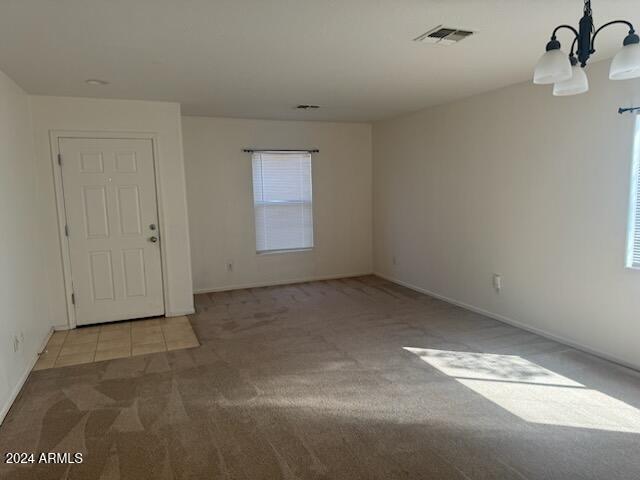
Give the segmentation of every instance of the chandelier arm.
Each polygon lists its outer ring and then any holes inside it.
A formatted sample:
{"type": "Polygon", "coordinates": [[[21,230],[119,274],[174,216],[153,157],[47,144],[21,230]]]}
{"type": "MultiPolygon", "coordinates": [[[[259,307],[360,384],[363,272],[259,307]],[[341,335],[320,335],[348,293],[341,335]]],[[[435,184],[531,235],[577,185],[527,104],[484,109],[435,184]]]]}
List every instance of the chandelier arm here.
{"type": "Polygon", "coordinates": [[[595,53],[595,41],[598,34],[605,28],[615,24],[623,24],[629,26],[629,34],[634,34],[635,30],[633,24],[625,20],[614,20],[603,25],[596,30],[593,35],[591,41],[591,53],[595,53]]]}
{"type": "Polygon", "coordinates": [[[573,27],[569,25],[563,24],[565,25],[560,25],[556,27],[553,31],[551,38],[551,39],[555,41],[557,32],[561,29],[568,29],[572,31],[575,36],[575,38],[579,38],[579,34],[577,30],[573,27]]]}
{"type": "Polygon", "coordinates": [[[570,53],[570,57],[573,57],[575,52],[575,48],[578,41],[578,37],[576,36],[573,41],[572,44],[570,53]]]}

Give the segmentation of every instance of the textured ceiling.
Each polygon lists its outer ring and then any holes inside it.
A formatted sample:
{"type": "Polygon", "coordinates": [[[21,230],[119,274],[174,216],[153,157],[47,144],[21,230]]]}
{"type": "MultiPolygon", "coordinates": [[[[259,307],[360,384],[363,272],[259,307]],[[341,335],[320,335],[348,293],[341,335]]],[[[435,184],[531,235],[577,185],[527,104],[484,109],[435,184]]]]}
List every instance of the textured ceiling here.
{"type": "MultiPolygon", "coordinates": [[[[32,94],[180,101],[184,114],[260,118],[354,121],[373,121],[527,80],[552,30],[559,23],[577,24],[583,6],[579,0],[131,0],[1,0],[0,5],[0,68],[32,94]],[[477,35],[449,48],[411,42],[413,38],[440,24],[478,31],[477,35]],[[90,77],[110,81],[108,86],[90,86],[83,82],[90,77]],[[320,110],[295,111],[295,104],[321,104],[320,110]]],[[[593,0],[594,13],[597,24],[616,18],[626,18],[640,25],[640,2],[636,0],[593,0]]],[[[611,57],[627,32],[621,26],[602,34],[595,60],[611,57]]],[[[567,46],[569,39],[563,32],[561,39],[567,46]]]]}

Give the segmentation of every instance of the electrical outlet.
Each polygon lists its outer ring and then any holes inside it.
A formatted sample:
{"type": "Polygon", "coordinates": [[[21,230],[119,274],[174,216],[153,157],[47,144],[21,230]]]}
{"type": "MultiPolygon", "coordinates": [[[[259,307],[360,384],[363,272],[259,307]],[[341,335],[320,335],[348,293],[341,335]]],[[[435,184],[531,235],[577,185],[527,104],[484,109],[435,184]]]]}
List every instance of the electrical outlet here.
{"type": "Polygon", "coordinates": [[[395,255],[393,256],[392,257],[392,263],[394,266],[397,265],[397,259],[395,255]]]}
{"type": "Polygon", "coordinates": [[[233,267],[234,269],[233,262],[227,262],[226,266],[226,270],[229,272],[233,272],[233,267]]]}
{"type": "Polygon", "coordinates": [[[13,343],[13,345],[14,353],[18,352],[20,344],[20,341],[17,336],[14,336],[13,343]]]}
{"type": "Polygon", "coordinates": [[[495,289],[496,293],[500,293],[502,289],[502,275],[498,273],[494,273],[493,276],[493,288],[495,289]]]}

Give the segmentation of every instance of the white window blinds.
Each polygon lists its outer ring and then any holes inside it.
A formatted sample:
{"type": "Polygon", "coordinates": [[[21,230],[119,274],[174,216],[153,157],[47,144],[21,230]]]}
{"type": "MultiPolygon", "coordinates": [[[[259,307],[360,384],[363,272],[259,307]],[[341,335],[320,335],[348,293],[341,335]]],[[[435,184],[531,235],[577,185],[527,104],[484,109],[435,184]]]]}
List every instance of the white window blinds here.
{"type": "Polygon", "coordinates": [[[311,154],[307,152],[254,152],[252,155],[254,204],[256,239],[256,251],[263,252],[285,250],[305,249],[313,247],[312,188],[311,154]]]}
{"type": "Polygon", "coordinates": [[[635,148],[635,156],[633,166],[631,193],[631,200],[629,222],[629,245],[627,259],[627,266],[633,268],[640,268],[640,117],[636,123],[635,148]]]}

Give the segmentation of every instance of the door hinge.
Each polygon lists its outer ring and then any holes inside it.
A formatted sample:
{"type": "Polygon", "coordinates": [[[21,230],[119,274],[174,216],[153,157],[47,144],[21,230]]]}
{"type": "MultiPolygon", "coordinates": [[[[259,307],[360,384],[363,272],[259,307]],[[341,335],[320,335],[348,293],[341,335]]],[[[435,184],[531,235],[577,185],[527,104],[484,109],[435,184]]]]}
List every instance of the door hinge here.
{"type": "Polygon", "coordinates": [[[57,156],[58,163],[61,167],[62,163],[62,155],[59,153],[57,156]]]}
{"type": "Polygon", "coordinates": [[[70,229],[68,225],[66,223],[64,228],[65,236],[69,237],[70,235],[70,229]]]}
{"type": "Polygon", "coordinates": [[[72,293],[71,296],[71,302],[74,306],[76,302],[75,301],[75,293],[72,293]]]}

